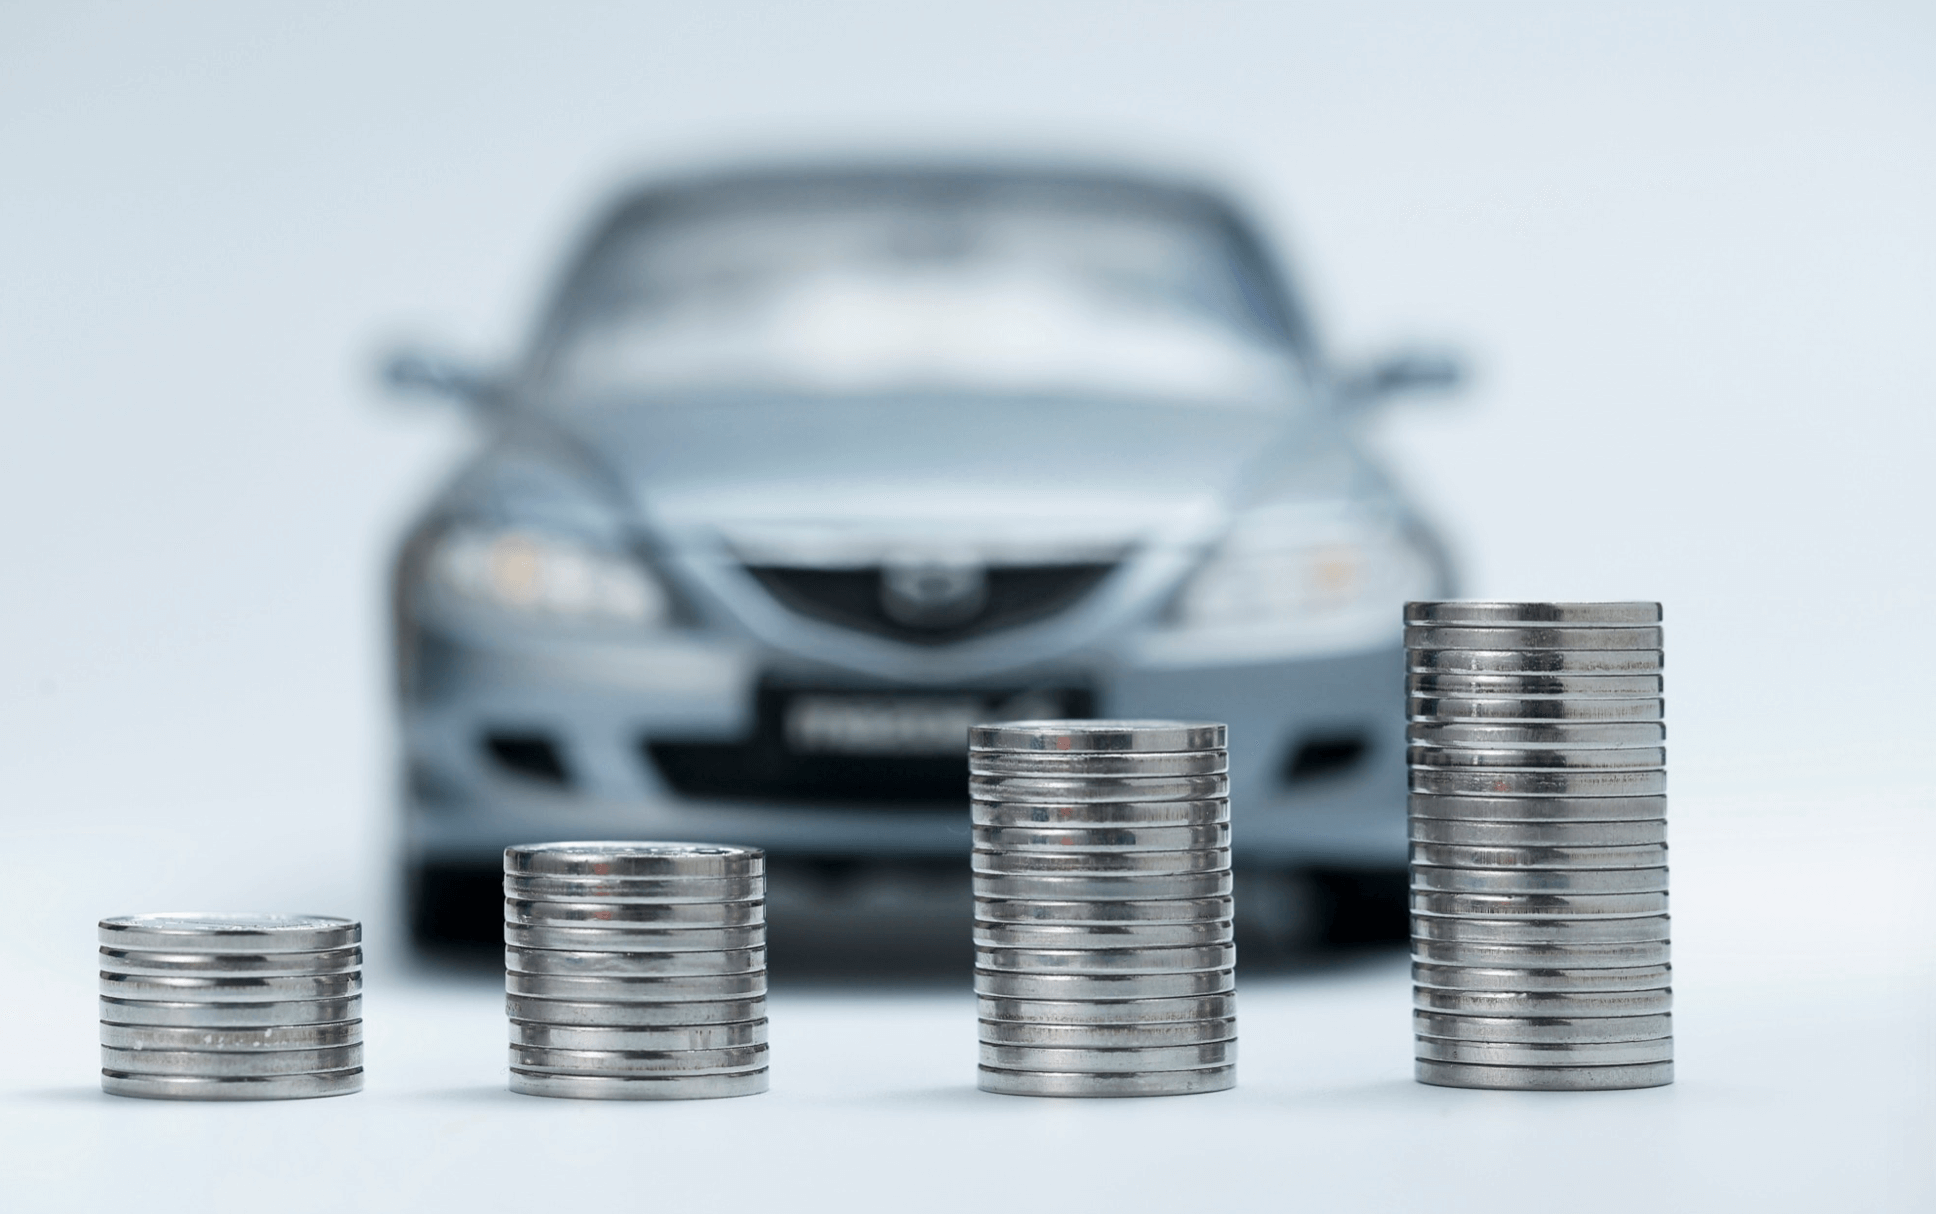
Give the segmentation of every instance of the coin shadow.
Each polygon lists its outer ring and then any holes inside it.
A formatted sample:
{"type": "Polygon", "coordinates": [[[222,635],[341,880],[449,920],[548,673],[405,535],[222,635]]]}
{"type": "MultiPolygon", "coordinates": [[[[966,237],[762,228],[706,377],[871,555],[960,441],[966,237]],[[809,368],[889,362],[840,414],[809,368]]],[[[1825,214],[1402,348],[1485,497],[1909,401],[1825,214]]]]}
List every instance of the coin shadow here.
{"type": "Polygon", "coordinates": [[[1393,1079],[1299,1090],[1284,1095],[1279,1099],[1282,1103],[1303,1105],[1314,1103],[1342,1105],[1388,1104],[1413,1097],[1423,1088],[1430,1089],[1430,1085],[1422,1085],[1410,1078],[1393,1079]]]}
{"type": "Polygon", "coordinates": [[[16,1094],[19,1098],[28,1101],[48,1103],[98,1103],[118,1099],[110,1096],[97,1085],[74,1085],[76,1086],[26,1090],[16,1094]]]}
{"type": "Polygon", "coordinates": [[[512,1091],[506,1084],[501,1082],[493,1084],[478,1084],[444,1088],[436,1088],[410,1093],[408,1098],[413,1100],[449,1103],[473,1103],[488,1102],[504,1104],[519,1102],[528,1102],[531,1098],[512,1091]]]}
{"type": "Polygon", "coordinates": [[[855,1101],[875,1106],[885,1104],[934,1108],[963,1108],[978,1104],[991,1095],[980,1091],[972,1082],[871,1094],[855,1101]]]}

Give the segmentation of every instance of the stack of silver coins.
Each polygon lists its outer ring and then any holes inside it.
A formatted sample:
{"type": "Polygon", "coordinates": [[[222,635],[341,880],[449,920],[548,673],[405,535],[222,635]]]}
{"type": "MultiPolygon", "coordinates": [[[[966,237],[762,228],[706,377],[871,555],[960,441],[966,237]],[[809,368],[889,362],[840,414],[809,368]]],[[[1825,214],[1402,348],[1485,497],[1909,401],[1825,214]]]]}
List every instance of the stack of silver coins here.
{"type": "Polygon", "coordinates": [[[970,756],[981,1090],[1005,1094],[1084,1097],[1173,1095],[1223,1090],[1235,1085],[1235,1011],[1226,729],[1220,724],[1150,721],[1016,721],[971,728],[970,756]]]}
{"type": "Polygon", "coordinates": [[[185,1100],[291,1099],[349,1094],[362,1089],[361,928],[356,921],[334,917],[268,914],[156,913],[103,919],[99,923],[102,1088],[114,1095],[185,1100]]]}
{"type": "Polygon", "coordinates": [[[529,1095],[597,1099],[698,1099],[750,1095],[768,1090],[764,854],[757,849],[703,844],[636,842],[575,842],[511,847],[504,852],[505,952],[511,1090],[529,1095]]]}
{"type": "Polygon", "coordinates": [[[1673,1080],[1660,605],[1652,602],[1562,603],[1419,602],[1407,605],[1412,923],[1417,1079],[1437,1085],[1505,1089],[1584,1090],[1658,1086],[1673,1080]]]}

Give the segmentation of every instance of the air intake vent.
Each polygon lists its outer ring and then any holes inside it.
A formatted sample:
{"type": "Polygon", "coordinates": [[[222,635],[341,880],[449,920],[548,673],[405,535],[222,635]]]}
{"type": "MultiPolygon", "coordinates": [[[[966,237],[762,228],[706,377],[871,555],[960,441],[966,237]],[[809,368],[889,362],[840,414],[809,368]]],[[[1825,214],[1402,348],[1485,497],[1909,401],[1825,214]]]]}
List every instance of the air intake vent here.
{"type": "Polygon", "coordinates": [[[485,735],[484,748],[499,769],[515,777],[562,787],[568,786],[571,781],[559,747],[552,739],[542,734],[528,733],[493,733],[485,735]]]}
{"type": "Polygon", "coordinates": [[[1290,752],[1284,767],[1283,777],[1288,784],[1299,784],[1344,775],[1358,766],[1369,749],[1366,737],[1356,734],[1332,734],[1302,739],[1290,752]]]}
{"type": "MultiPolygon", "coordinates": [[[[979,571],[974,582],[961,581],[959,603],[934,602],[928,610],[882,568],[825,569],[748,565],[748,570],[778,602],[799,614],[839,626],[915,644],[945,644],[1041,620],[1069,608],[1095,588],[1116,566],[1112,563],[989,567],[979,571]]],[[[911,589],[922,590],[917,580],[911,589]]]]}
{"type": "Polygon", "coordinates": [[[1094,695],[1081,688],[953,692],[934,691],[801,689],[766,683],[757,692],[755,730],[743,740],[723,742],[641,738],[640,748],[661,779],[681,796],[699,799],[746,799],[774,805],[835,805],[843,807],[931,808],[958,814],[966,807],[968,779],[965,723],[955,724],[945,751],[922,743],[906,749],[864,727],[881,705],[898,701],[908,719],[924,715],[923,704],[945,721],[967,701],[967,719],[1006,719],[1016,716],[1088,717],[1094,714],[1094,695]],[[845,731],[827,729],[838,721],[826,716],[847,696],[861,712],[845,731]],[[802,707],[818,708],[821,728],[808,735],[798,727],[802,707]]]}

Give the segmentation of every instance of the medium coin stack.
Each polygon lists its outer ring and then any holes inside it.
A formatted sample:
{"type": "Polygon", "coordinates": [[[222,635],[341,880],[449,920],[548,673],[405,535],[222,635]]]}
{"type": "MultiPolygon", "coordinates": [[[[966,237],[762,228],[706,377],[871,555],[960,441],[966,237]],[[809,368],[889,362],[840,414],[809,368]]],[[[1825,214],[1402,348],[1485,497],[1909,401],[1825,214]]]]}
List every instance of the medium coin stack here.
{"type": "Polygon", "coordinates": [[[504,854],[506,979],[511,1090],[529,1095],[597,1099],[698,1099],[750,1095],[768,1090],[764,854],[757,849],[705,844],[637,842],[567,842],[511,847],[504,854]]]}
{"type": "Polygon", "coordinates": [[[1431,1085],[1522,1090],[1590,1090],[1656,1086],[1673,1082],[1660,604],[1419,602],[1407,605],[1412,918],[1416,1078],[1431,1085]]]}
{"type": "Polygon", "coordinates": [[[102,1087],[109,1094],[162,1099],[199,1100],[293,1099],[354,1093],[363,1088],[360,923],[336,917],[267,914],[157,913],[102,919],[99,926],[102,1087]]]}
{"type": "Polygon", "coordinates": [[[1235,1085],[1234,962],[1226,730],[1221,724],[1150,721],[1062,720],[979,725],[969,731],[981,1090],[1012,1095],[1100,1097],[1174,1095],[1224,1090],[1235,1085]]]}

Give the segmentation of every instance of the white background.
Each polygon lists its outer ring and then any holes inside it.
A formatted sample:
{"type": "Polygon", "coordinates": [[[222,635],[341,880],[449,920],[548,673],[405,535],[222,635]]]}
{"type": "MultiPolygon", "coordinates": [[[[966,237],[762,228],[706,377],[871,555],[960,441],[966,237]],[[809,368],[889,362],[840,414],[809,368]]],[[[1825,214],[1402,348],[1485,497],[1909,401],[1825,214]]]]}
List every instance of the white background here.
{"type": "Polygon", "coordinates": [[[1927,7],[1035,4],[348,6],[10,4],[0,8],[0,819],[10,851],[0,1145],[8,1208],[519,1208],[594,1200],[649,1206],[1137,1208],[1211,1201],[1236,1207],[1929,1208],[1936,1062],[1927,701],[1936,440],[1936,15],[1927,7]],[[381,567],[397,527],[466,442],[456,417],[384,406],[371,387],[373,358],[395,338],[429,335],[486,358],[511,350],[575,226],[612,185],[638,174],[761,152],[1058,149],[1204,170],[1240,189],[1287,247],[1334,349],[1352,358],[1410,339],[1462,345],[1479,375],[1462,402],[1394,411],[1377,438],[1454,534],[1476,595],[1661,598],[1669,613],[1680,1083],[1662,1092],[1523,1098],[1430,1090],[1410,1083],[1403,962],[1246,984],[1244,1087],[1232,1096],[1100,1106],[1001,1100],[972,1093],[972,1004],[958,993],[783,991],[775,999],[776,1091],[753,1101],[640,1109],[522,1100],[501,1093],[500,1012],[487,984],[433,981],[402,967],[390,883],[381,567]],[[328,909],[365,917],[372,940],[370,1090],[348,1100],[217,1109],[110,1100],[94,1090],[91,923],[105,912],[196,903],[328,909]]]}

